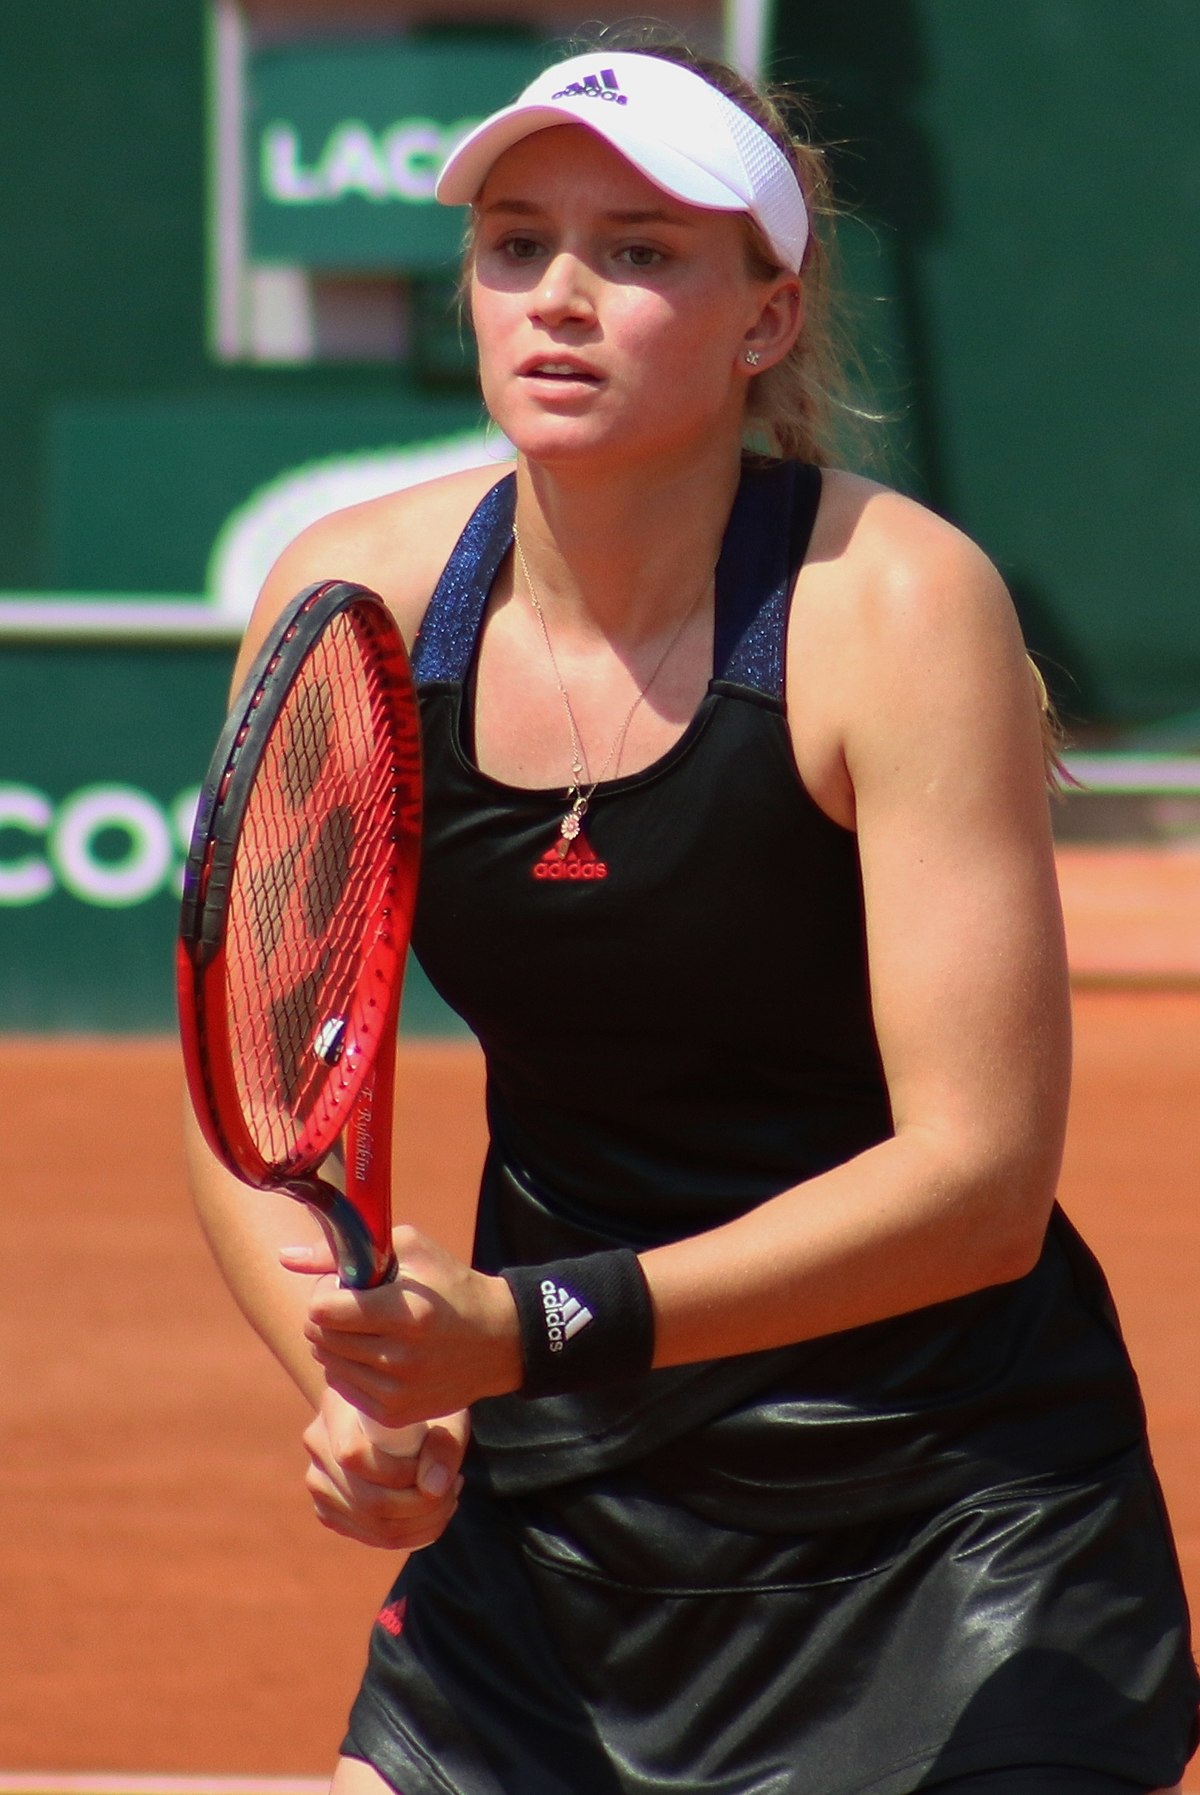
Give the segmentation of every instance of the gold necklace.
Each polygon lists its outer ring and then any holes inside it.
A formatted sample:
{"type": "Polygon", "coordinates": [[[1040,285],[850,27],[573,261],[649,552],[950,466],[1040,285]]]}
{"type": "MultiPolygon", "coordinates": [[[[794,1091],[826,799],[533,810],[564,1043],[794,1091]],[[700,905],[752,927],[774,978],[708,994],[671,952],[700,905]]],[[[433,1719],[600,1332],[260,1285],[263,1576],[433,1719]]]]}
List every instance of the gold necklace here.
{"type": "Polygon", "coordinates": [[[712,583],[710,575],[681,619],[648,678],[636,695],[611,744],[598,774],[593,780],[571,701],[559,668],[541,601],[531,577],[518,533],[514,527],[514,546],[531,605],[538,620],[557,686],[565,708],[570,736],[572,780],[566,791],[568,806],[559,823],[559,838],[555,850],[560,860],[565,860],[574,842],[580,837],[583,820],[595,792],[612,763],[616,775],[627,734],[634,716],[654,684],[712,583]]]}

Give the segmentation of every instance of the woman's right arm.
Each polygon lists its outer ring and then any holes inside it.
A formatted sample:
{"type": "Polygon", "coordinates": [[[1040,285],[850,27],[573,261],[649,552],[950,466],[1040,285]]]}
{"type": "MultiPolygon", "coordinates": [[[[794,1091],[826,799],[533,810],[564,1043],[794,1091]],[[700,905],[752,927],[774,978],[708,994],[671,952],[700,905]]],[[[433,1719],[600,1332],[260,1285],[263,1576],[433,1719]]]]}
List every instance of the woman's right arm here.
{"type": "Polygon", "coordinates": [[[313,1359],[304,1334],[311,1280],[283,1268],[278,1255],[284,1246],[321,1241],[321,1230],[313,1217],[291,1197],[247,1187],[217,1160],[202,1136],[189,1103],[185,1119],[185,1152],[193,1201],[209,1248],[239,1308],[314,1408],[319,1408],[326,1389],[323,1372],[313,1359]]]}
{"type": "Polygon", "coordinates": [[[242,1312],[311,1404],[314,1414],[302,1437],[310,1462],[305,1482],[319,1521],[330,1530],[359,1543],[391,1551],[414,1551],[438,1539],[454,1512],[461,1483],[460,1469],[469,1434],[469,1416],[464,1412],[429,1422],[417,1460],[401,1459],[377,1450],[362,1430],[356,1410],[328,1386],[304,1335],[312,1278],[285,1270],[278,1255],[284,1246],[321,1241],[321,1230],[313,1217],[292,1198],[248,1188],[214,1158],[188,1107],[185,1125],[185,1150],[195,1206],[214,1258],[242,1312]]]}
{"type": "MultiPolygon", "coordinates": [[[[336,579],[360,583],[378,592],[387,602],[411,647],[436,581],[471,510],[503,470],[475,469],[332,513],[303,531],[278,559],[264,583],[240,649],[233,676],[234,693],[277,618],[298,591],[318,580],[336,579]]],[[[302,1335],[312,1281],[278,1265],[280,1247],[322,1240],[318,1223],[290,1198],[251,1192],[214,1159],[189,1115],[188,1157],[194,1195],[201,1223],[218,1264],[243,1312],[311,1401],[325,1388],[302,1335]]]]}
{"type": "MultiPolygon", "coordinates": [[[[238,1307],[317,1412],[305,1438],[312,1464],[308,1482],[318,1514],[327,1526],[370,1544],[410,1548],[436,1536],[453,1510],[457,1478],[469,1426],[464,1415],[431,1424],[417,1466],[373,1449],[357,1424],[356,1412],[330,1389],[304,1335],[313,1280],[284,1268],[279,1259],[283,1247],[324,1243],[319,1223],[301,1205],[287,1196],[250,1189],[218,1162],[205,1141],[189,1107],[184,1136],[190,1184],[202,1230],[238,1307]]],[[[309,528],[284,552],[266,580],[241,647],[234,673],[235,692],[276,618],[299,589],[318,580],[335,578],[360,582],[384,596],[411,644],[435,581],[469,512],[502,470],[477,470],[336,513],[309,528]],[[420,546],[409,553],[399,552],[406,542],[420,546]]]]}
{"type": "MultiPolygon", "coordinates": [[[[191,1189],[201,1226],[218,1266],[242,1312],[310,1402],[318,1408],[325,1391],[325,1378],[313,1360],[303,1334],[310,1281],[283,1268],[278,1255],[283,1246],[320,1241],[321,1231],[315,1219],[290,1197],[251,1190],[220,1164],[208,1147],[188,1106],[185,1143],[191,1189]]],[[[234,695],[276,619],[298,591],[322,578],[347,578],[381,590],[389,570],[383,555],[390,501],[380,501],[334,514],[309,527],[286,549],[268,575],[255,606],[235,663],[232,688],[234,695]]]]}

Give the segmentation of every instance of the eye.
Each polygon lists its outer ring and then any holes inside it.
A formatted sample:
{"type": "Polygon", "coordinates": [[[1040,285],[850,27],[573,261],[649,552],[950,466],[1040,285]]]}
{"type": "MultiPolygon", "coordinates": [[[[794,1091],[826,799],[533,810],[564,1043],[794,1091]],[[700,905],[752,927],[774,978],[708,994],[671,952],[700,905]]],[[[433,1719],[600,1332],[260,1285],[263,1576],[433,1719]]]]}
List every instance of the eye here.
{"type": "Polygon", "coordinates": [[[633,268],[641,270],[650,269],[665,260],[664,252],[650,244],[633,244],[627,246],[618,253],[633,268]]]}
{"type": "Polygon", "coordinates": [[[509,259],[516,262],[526,262],[535,259],[541,251],[542,246],[538,240],[525,235],[513,235],[504,239],[500,247],[503,254],[509,259]]]}

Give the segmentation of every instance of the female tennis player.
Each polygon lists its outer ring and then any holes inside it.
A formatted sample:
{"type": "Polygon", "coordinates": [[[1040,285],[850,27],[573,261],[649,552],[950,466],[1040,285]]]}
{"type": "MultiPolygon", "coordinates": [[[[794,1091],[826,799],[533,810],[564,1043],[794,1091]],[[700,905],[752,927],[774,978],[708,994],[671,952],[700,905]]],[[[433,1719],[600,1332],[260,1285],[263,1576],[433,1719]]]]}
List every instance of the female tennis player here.
{"type": "Polygon", "coordinates": [[[1068,995],[1049,830],[1041,711],[1011,606],[994,569],[955,529],[907,498],[827,465],[822,162],[730,71],[677,52],[605,49],[556,66],[458,146],[439,197],[472,208],[467,284],[487,410],[517,449],[515,474],[466,473],[334,515],[299,538],[266,583],[250,645],[299,586],[335,574],[382,591],[413,642],[423,712],[427,834],[415,943],[431,979],[477,1032],[487,1055],[490,1138],[472,1267],[401,1226],[399,1282],[371,1293],[341,1290],[287,1202],[255,1209],[197,1150],[197,1194],[211,1239],[246,1310],[321,1409],[308,1434],[313,1499],[327,1525],[378,1545],[420,1545],[381,1611],[336,1778],[337,1795],[697,1795],[1116,1795],[1175,1786],[1195,1741],[1197,1687],[1177,1566],[1143,1433],[1139,1396],[1100,1269],[1054,1202],[1069,1082],[1068,995]],[[431,1420],[419,1465],[387,1460],[362,1438],[358,1409],[394,1426],[431,1420]],[[475,1432],[458,1482],[467,1409],[475,1432]]]}

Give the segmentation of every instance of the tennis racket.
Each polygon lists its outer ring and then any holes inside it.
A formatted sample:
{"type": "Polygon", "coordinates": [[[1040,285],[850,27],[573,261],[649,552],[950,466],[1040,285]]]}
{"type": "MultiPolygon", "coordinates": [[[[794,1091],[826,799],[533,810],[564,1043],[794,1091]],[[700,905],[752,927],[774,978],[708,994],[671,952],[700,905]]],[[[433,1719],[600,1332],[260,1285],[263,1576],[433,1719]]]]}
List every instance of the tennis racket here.
{"type": "MultiPolygon", "coordinates": [[[[372,1288],[397,1275],[391,1239],[391,1123],[398,1010],[417,881],[421,808],[419,725],[411,674],[400,632],[379,596],[358,585],[326,581],[307,588],[290,603],[260,652],[230,712],[203,785],[185,870],[177,966],[181,1035],[190,1096],[203,1134],[219,1160],[249,1186],[292,1195],[316,1213],[332,1249],[343,1285],[372,1288]]],[[[395,1454],[415,1454],[423,1429],[386,1427],[363,1416],[369,1437],[395,1454]]]]}

